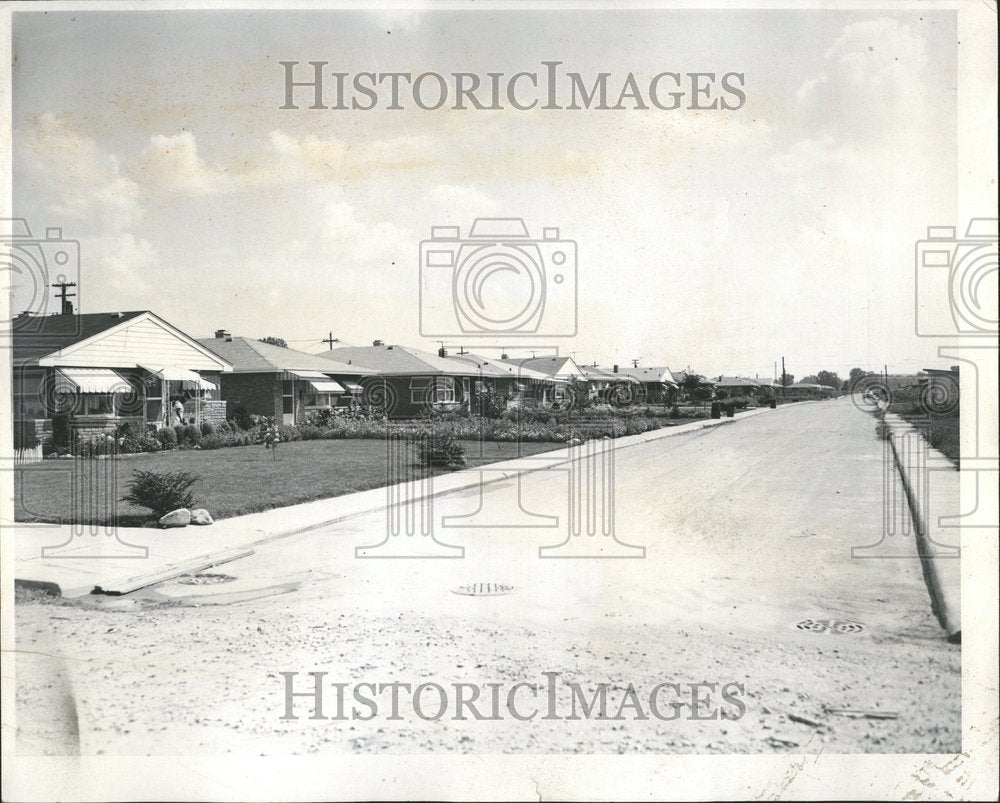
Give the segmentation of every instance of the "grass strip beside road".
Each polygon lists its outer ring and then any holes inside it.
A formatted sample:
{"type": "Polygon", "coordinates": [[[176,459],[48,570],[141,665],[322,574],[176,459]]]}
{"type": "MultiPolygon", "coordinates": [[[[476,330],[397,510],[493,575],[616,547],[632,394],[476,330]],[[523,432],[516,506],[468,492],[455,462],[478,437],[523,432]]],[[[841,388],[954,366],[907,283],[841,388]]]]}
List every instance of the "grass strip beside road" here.
{"type": "MultiPolygon", "coordinates": [[[[94,489],[116,500],[123,496],[133,473],[139,469],[161,472],[186,470],[199,478],[194,487],[196,506],[207,508],[214,518],[221,519],[381,487],[387,484],[386,443],[376,439],[299,441],[280,445],[274,460],[270,450],[260,445],[207,451],[183,450],[82,461],[83,476],[72,476],[77,461],[57,459],[21,466],[15,471],[15,519],[20,522],[38,522],[111,524],[110,510],[75,510],[73,487],[94,489]]],[[[464,442],[468,468],[564,448],[566,444],[547,442],[464,442]]],[[[147,510],[118,501],[116,506],[119,526],[141,526],[151,518],[147,510]]],[[[410,478],[448,473],[446,468],[423,469],[415,467],[410,478]]]]}

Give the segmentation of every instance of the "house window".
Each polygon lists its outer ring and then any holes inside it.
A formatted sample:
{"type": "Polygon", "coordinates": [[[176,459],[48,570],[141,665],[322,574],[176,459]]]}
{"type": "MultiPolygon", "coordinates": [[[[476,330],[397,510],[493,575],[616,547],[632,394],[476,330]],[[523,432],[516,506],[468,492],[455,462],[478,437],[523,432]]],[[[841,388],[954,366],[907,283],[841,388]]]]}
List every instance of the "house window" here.
{"type": "Polygon", "coordinates": [[[115,396],[118,394],[95,394],[78,394],[77,399],[77,412],[81,415],[105,415],[110,416],[115,414],[115,396]]]}
{"type": "Polygon", "coordinates": [[[434,402],[439,403],[454,402],[456,398],[455,384],[454,379],[447,377],[441,377],[436,380],[434,391],[434,402]]]}
{"type": "Polygon", "coordinates": [[[307,406],[312,407],[327,407],[334,406],[334,403],[330,397],[336,394],[324,393],[312,393],[307,396],[306,401],[307,406]]]}
{"type": "Polygon", "coordinates": [[[294,380],[282,380],[282,413],[285,415],[290,415],[294,413],[294,380]]]}
{"type": "Polygon", "coordinates": [[[410,399],[412,404],[437,403],[455,402],[455,380],[450,377],[416,377],[410,380],[410,399]]]}

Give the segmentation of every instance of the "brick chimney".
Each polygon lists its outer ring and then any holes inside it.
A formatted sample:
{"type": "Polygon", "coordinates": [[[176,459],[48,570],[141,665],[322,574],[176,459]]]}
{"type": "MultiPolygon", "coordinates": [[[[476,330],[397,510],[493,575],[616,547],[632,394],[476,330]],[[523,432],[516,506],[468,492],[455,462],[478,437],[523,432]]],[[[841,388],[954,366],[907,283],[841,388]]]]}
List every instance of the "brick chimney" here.
{"type": "Polygon", "coordinates": [[[224,329],[216,329],[214,335],[215,339],[222,339],[226,340],[231,339],[230,332],[224,329]]]}
{"type": "Polygon", "coordinates": [[[375,339],[377,340],[373,340],[372,345],[374,347],[379,347],[384,345],[384,341],[380,339],[375,339]]]}

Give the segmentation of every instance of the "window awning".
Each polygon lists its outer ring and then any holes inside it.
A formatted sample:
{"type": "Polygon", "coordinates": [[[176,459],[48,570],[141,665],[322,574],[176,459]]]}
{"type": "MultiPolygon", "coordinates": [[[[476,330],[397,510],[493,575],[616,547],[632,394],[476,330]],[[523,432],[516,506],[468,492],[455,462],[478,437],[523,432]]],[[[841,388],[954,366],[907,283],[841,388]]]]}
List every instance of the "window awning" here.
{"type": "Polygon", "coordinates": [[[207,390],[216,390],[217,386],[194,371],[176,366],[152,366],[140,364],[140,367],[148,372],[168,381],[179,381],[184,383],[186,387],[195,387],[207,390]]]}
{"type": "Polygon", "coordinates": [[[337,382],[328,378],[324,380],[314,379],[308,379],[309,384],[315,391],[323,393],[336,393],[340,394],[345,392],[343,387],[337,382]]]}
{"type": "Polygon", "coordinates": [[[325,380],[329,379],[328,375],[320,371],[298,370],[291,370],[287,372],[299,378],[310,380],[314,379],[325,380]]]}
{"type": "Polygon", "coordinates": [[[127,393],[133,391],[128,381],[114,370],[101,368],[62,368],[55,371],[55,386],[57,391],[75,393],[127,393]]]}
{"type": "Polygon", "coordinates": [[[364,388],[360,384],[353,382],[346,381],[342,381],[341,383],[351,395],[362,395],[364,392],[364,388]]]}

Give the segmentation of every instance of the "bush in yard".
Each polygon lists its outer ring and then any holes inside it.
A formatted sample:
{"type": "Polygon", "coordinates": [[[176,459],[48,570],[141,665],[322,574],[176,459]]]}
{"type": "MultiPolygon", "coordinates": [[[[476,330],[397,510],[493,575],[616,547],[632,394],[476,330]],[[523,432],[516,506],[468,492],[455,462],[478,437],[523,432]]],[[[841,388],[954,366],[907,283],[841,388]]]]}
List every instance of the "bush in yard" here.
{"type": "Polygon", "coordinates": [[[204,436],[212,435],[214,433],[215,429],[211,423],[206,421],[201,423],[200,428],[201,435],[204,436]]]}
{"type": "Polygon", "coordinates": [[[67,448],[70,444],[70,426],[68,416],[63,413],[59,413],[52,416],[52,445],[57,449],[67,448]]]}
{"type": "Polygon", "coordinates": [[[194,504],[194,496],[190,488],[198,479],[187,471],[161,472],[140,470],[135,472],[127,488],[128,492],[121,500],[142,507],[149,508],[158,518],[177,508],[192,508],[194,504]]]}
{"type": "Polygon", "coordinates": [[[506,411],[508,400],[505,394],[493,390],[489,390],[479,395],[479,404],[480,414],[485,417],[491,419],[496,419],[502,417],[506,411]]]}
{"type": "Polygon", "coordinates": [[[181,427],[178,436],[178,445],[193,446],[197,445],[201,438],[201,434],[198,427],[189,424],[181,427]]]}
{"type": "Polygon", "coordinates": [[[231,421],[240,429],[245,430],[249,430],[253,425],[250,415],[246,408],[241,402],[237,402],[233,407],[230,416],[231,421]]]}
{"type": "Polygon", "coordinates": [[[175,429],[171,427],[164,427],[156,432],[156,439],[164,450],[174,449],[177,445],[177,437],[175,429]]]}
{"type": "Polygon", "coordinates": [[[34,421],[29,420],[15,421],[14,440],[14,450],[34,449],[41,443],[36,433],[34,421]]]}
{"type": "Polygon", "coordinates": [[[437,432],[423,434],[419,442],[419,458],[422,464],[433,466],[460,466],[465,465],[465,450],[463,445],[457,442],[450,434],[437,432]]]}

